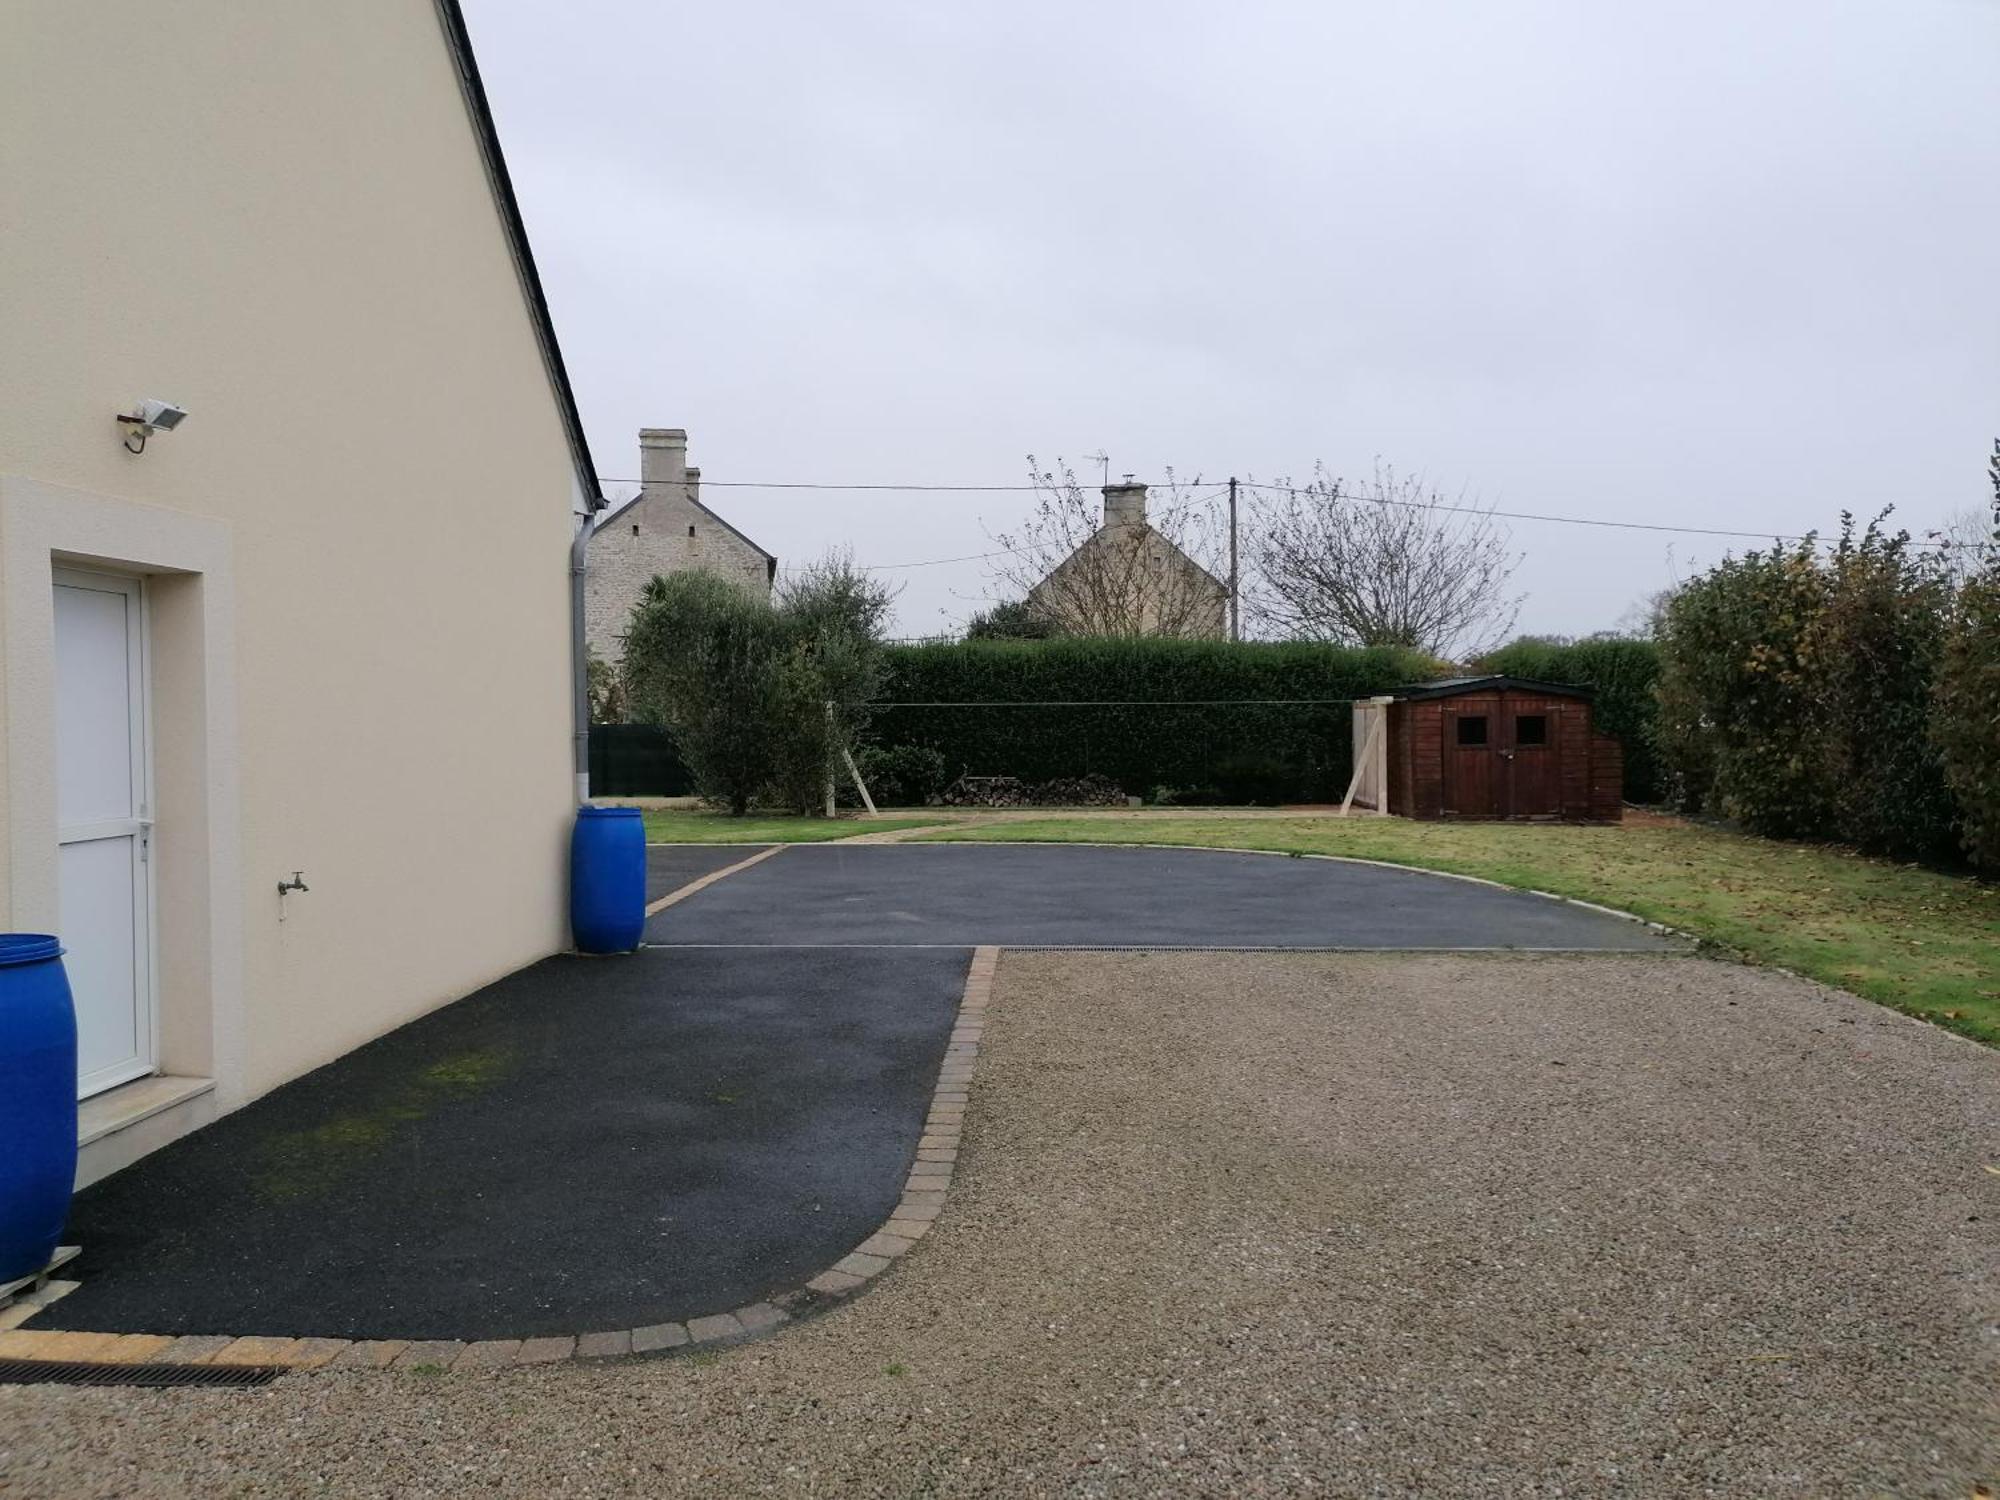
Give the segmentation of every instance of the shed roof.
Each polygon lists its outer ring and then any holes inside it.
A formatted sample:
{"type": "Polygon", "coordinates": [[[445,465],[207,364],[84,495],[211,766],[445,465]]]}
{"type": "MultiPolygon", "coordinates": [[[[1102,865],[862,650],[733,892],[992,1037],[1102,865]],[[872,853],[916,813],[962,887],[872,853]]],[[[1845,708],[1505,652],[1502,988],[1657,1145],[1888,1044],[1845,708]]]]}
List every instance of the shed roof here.
{"type": "Polygon", "coordinates": [[[1392,695],[1398,701],[1415,701],[1506,690],[1516,690],[1585,699],[1590,699],[1595,695],[1589,686],[1554,683],[1507,675],[1484,675],[1455,677],[1401,687],[1393,690],[1392,695]]]}

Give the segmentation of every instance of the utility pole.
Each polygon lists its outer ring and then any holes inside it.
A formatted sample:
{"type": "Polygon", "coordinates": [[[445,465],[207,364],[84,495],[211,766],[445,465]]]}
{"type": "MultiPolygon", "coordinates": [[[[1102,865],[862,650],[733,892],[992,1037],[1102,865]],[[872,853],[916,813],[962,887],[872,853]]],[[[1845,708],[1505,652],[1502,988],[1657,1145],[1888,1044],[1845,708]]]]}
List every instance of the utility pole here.
{"type": "Polygon", "coordinates": [[[1230,640],[1240,641],[1239,567],[1238,552],[1238,480],[1232,476],[1229,481],[1229,576],[1228,583],[1230,640]]]}

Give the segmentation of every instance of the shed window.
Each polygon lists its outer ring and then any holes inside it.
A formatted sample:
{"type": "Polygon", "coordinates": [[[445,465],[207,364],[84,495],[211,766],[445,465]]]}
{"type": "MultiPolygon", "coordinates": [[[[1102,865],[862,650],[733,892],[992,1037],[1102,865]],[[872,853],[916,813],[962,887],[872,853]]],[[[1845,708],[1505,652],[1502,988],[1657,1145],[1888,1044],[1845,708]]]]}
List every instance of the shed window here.
{"type": "Polygon", "coordinates": [[[1474,716],[1457,716],[1456,721],[1456,742],[1459,746],[1478,747],[1487,745],[1487,717],[1483,715],[1474,716]]]}
{"type": "Polygon", "coordinates": [[[1514,722],[1516,746],[1542,746],[1547,744],[1547,723],[1545,715],[1518,715],[1514,722]]]}

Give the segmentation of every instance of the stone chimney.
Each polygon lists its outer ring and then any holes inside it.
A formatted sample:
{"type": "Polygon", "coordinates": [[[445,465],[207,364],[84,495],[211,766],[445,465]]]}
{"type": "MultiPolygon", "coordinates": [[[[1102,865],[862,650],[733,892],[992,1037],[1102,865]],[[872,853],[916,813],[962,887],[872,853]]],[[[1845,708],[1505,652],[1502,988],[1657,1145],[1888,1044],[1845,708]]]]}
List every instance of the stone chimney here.
{"type": "Polygon", "coordinates": [[[1136,530],[1146,523],[1147,485],[1136,482],[1128,474],[1121,483],[1105,485],[1102,491],[1104,503],[1104,525],[1106,529],[1116,527],[1136,530]]]}
{"type": "Polygon", "coordinates": [[[650,495],[664,489],[684,487],[687,477],[686,454],[688,437],[685,429],[641,429],[639,435],[641,462],[640,475],[644,492],[650,495]]]}

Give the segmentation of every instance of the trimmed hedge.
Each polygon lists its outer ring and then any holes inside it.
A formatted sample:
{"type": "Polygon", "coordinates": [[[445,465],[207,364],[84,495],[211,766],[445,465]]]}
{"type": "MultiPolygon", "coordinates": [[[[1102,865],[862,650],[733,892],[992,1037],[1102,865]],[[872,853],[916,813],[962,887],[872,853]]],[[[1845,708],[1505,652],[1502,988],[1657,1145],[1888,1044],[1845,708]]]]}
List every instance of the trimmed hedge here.
{"type": "Polygon", "coordinates": [[[889,647],[887,701],[875,711],[872,737],[883,746],[921,746],[942,754],[949,775],[1009,775],[1032,783],[1101,773],[1134,795],[1230,789],[1225,778],[1266,801],[1329,801],[1342,796],[1351,772],[1351,701],[1439,675],[1440,664],[1421,654],[1387,648],[1355,649],[1304,643],[1235,643],[1142,638],[1065,638],[1045,641],[974,641],[889,647]]]}
{"type": "Polygon", "coordinates": [[[1660,670],[1659,648],[1652,640],[1609,636],[1566,643],[1523,637],[1481,658],[1478,669],[1556,683],[1589,686],[1594,690],[1593,724],[1597,732],[1613,736],[1623,744],[1624,798],[1636,804],[1660,801],[1665,788],[1657,740],[1658,702],[1654,689],[1660,670]]]}

